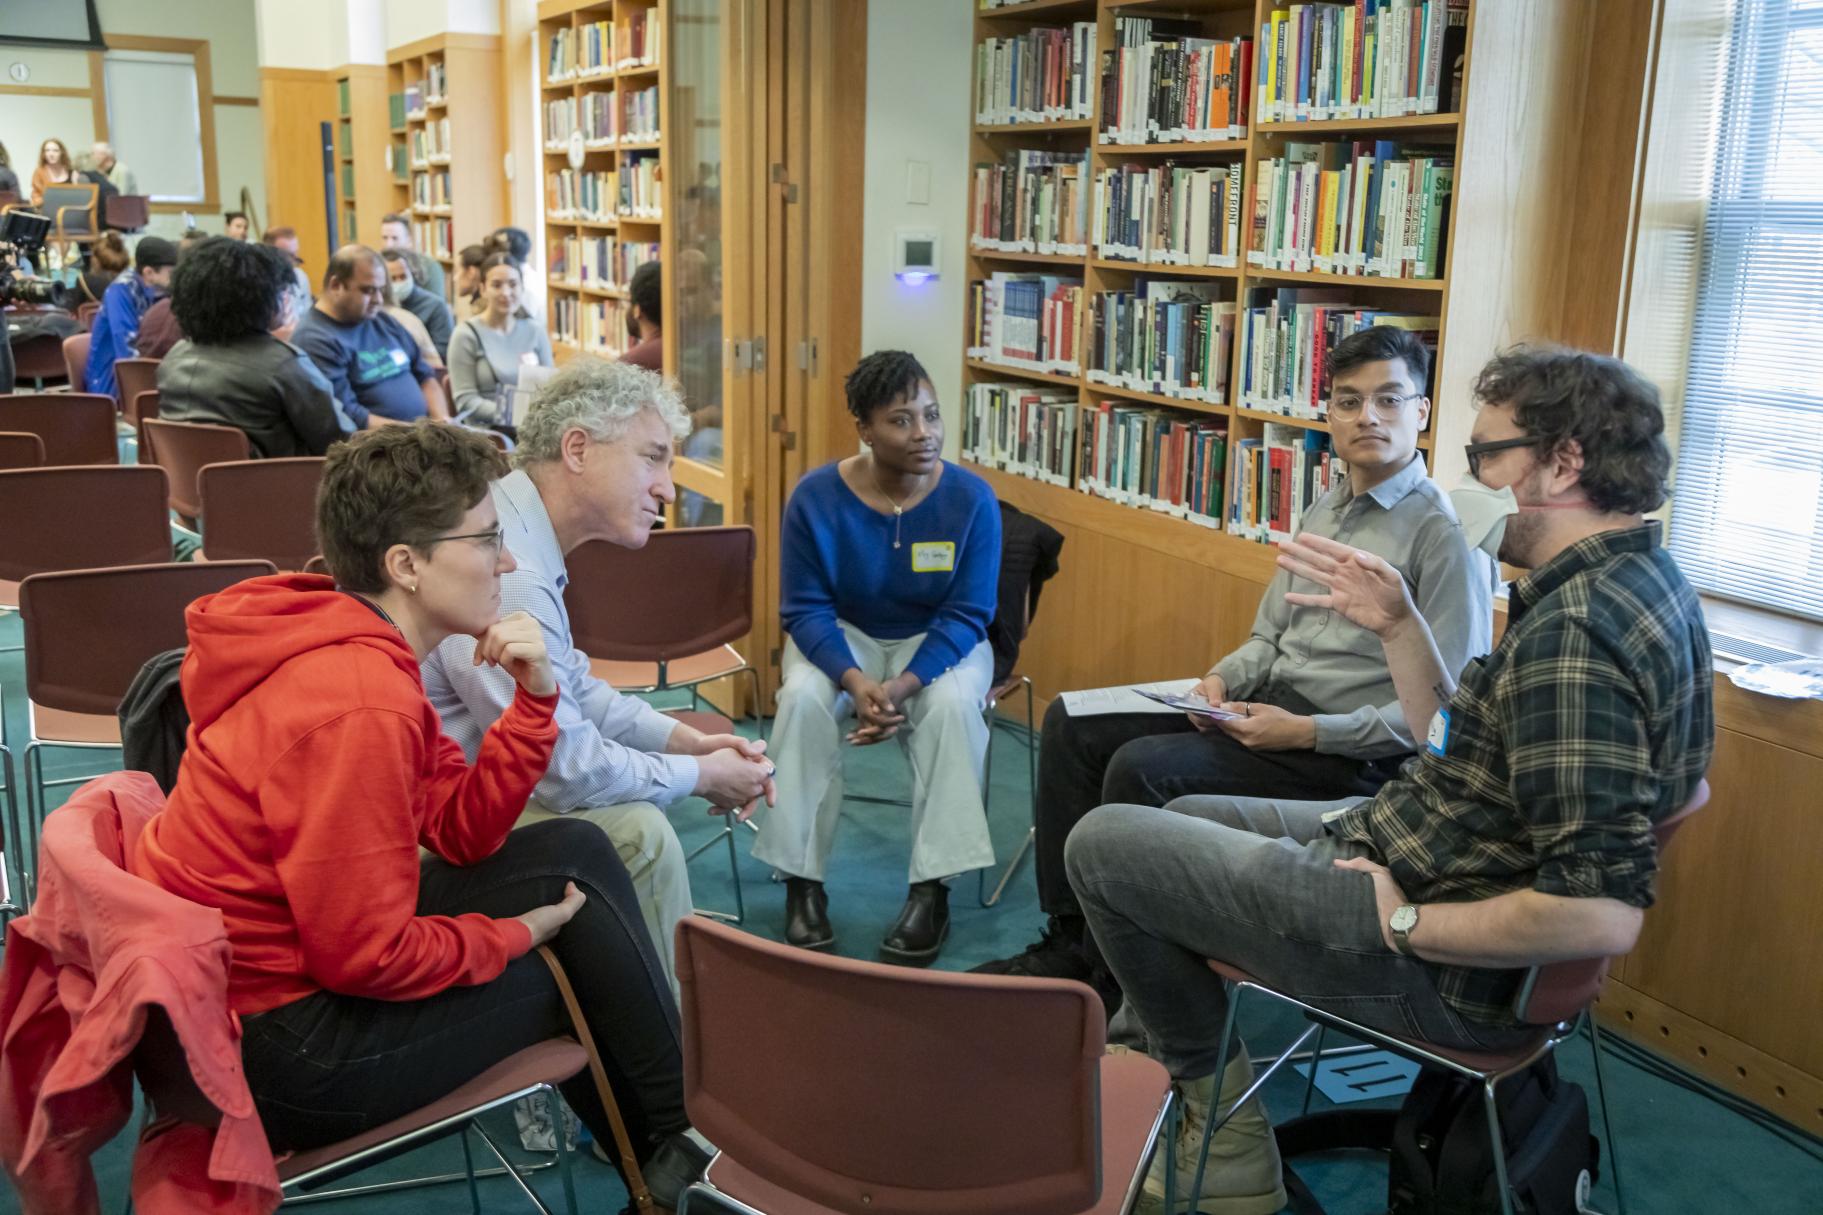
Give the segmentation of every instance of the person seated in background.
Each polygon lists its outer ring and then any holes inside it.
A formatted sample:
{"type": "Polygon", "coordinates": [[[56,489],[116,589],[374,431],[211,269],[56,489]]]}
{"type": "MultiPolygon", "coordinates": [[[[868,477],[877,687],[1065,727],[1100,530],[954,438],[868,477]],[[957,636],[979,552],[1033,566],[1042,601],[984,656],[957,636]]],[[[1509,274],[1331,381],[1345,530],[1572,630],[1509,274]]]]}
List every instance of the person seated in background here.
{"type": "Polygon", "coordinates": [[[119,232],[109,230],[91,245],[87,268],[79,275],[78,284],[84,302],[101,302],[109,285],[133,264],[132,256],[119,232]]]}
{"type": "MultiPolygon", "coordinates": [[[[640,908],[667,976],[672,976],[674,925],[693,908],[684,850],[662,809],[693,795],[744,818],[773,789],[763,743],[728,735],[705,735],[591,675],[589,658],[575,648],[564,598],[566,554],[592,538],[633,549],[645,546],[652,526],[672,499],[671,452],[685,421],[676,387],[648,373],[582,356],[541,389],[521,425],[513,459],[519,469],[495,483],[492,493],[503,533],[518,566],[501,577],[501,610],[528,612],[542,630],[561,694],[554,716],[560,734],[548,766],[519,821],[523,826],[566,816],[594,824],[612,841],[639,894],[640,908]]],[[[491,724],[510,708],[513,682],[499,670],[475,664],[475,639],[453,634],[423,662],[424,687],[448,734],[472,755],[491,724]]]]}
{"type": "Polygon", "coordinates": [[[261,236],[262,243],[277,248],[286,256],[293,268],[294,282],[290,300],[291,324],[302,318],[315,299],[299,253],[300,243],[296,229],[288,226],[269,227],[261,236]]]}
{"type": "Polygon", "coordinates": [[[447,363],[449,345],[454,322],[450,308],[440,295],[434,295],[423,287],[424,278],[434,260],[410,250],[384,249],[381,254],[387,268],[391,303],[411,314],[422,325],[440,365],[447,363]]]}
{"type": "Polygon", "coordinates": [[[405,260],[419,256],[408,251],[387,250],[381,254],[389,275],[386,287],[386,301],[383,307],[383,312],[399,323],[413,339],[425,360],[434,368],[443,368],[447,365],[432,340],[431,334],[419,316],[404,306],[401,300],[413,290],[409,271],[405,271],[403,280],[391,276],[405,260]]]}
{"type": "Polygon", "coordinates": [[[86,392],[112,396],[116,393],[114,365],[118,359],[137,356],[136,341],[142,318],[150,306],[167,292],[178,252],[172,242],[156,236],[141,237],[134,251],[135,269],[121,274],[105,290],[100,309],[91,321],[91,342],[85,373],[86,392]]]}
{"type": "Polygon", "coordinates": [[[228,238],[240,241],[245,241],[249,239],[250,229],[250,222],[248,217],[244,212],[236,211],[224,212],[224,233],[228,238]]]}
{"type": "Polygon", "coordinates": [[[547,293],[544,275],[531,261],[532,243],[530,235],[521,228],[504,226],[492,233],[487,242],[493,251],[507,253],[518,265],[522,276],[521,305],[532,318],[543,319],[547,293]]]}
{"type": "Polygon", "coordinates": [[[110,144],[105,141],[96,141],[91,149],[91,162],[93,170],[104,177],[118,194],[135,195],[140,193],[136,176],[130,168],[118,160],[110,144]]]}
{"type": "Polygon", "coordinates": [[[160,362],[157,373],[161,419],[228,425],[246,432],[254,455],[261,458],[322,455],[350,431],[325,376],[303,351],[272,334],[288,310],[292,268],[282,252],[270,246],[212,236],[181,259],[173,278],[170,303],[186,335],[160,362]]]}
{"type": "Polygon", "coordinates": [[[66,146],[62,141],[53,137],[42,142],[36,166],[30,180],[30,200],[33,210],[43,207],[45,188],[52,185],[66,184],[75,180],[75,170],[66,146]]]}
{"type": "Polygon", "coordinates": [[[319,299],[296,326],[291,340],[307,353],[328,379],[343,412],[355,429],[367,429],[375,420],[410,421],[423,417],[446,421],[449,417],[446,397],[437,375],[403,327],[382,311],[387,278],[380,255],[363,246],[351,245],[337,250],[330,260],[319,299]]]}
{"type": "Polygon", "coordinates": [[[453,315],[456,322],[460,323],[479,313],[484,306],[481,298],[482,290],[480,266],[493,252],[483,244],[464,246],[458,253],[453,315]]]}
{"type": "MultiPolygon", "coordinates": [[[[389,213],[383,216],[380,224],[381,250],[416,251],[410,217],[399,213],[389,213]]],[[[441,264],[432,258],[422,286],[439,300],[445,297],[445,276],[441,264]]]]}
{"type": "MultiPolygon", "coordinates": [[[[171,294],[167,293],[153,302],[141,319],[135,347],[139,357],[163,359],[184,336],[172,307],[171,294]]],[[[192,250],[206,240],[216,238],[199,229],[192,228],[185,233],[178,243],[177,263],[180,267],[192,250]]]]}
{"type": "MultiPolygon", "coordinates": [[[[330,452],[317,502],[317,531],[331,576],[292,574],[254,578],[189,605],[181,691],[193,725],[170,801],[145,830],[132,868],[138,877],[223,914],[230,948],[228,1004],[240,1022],[244,1074],[274,1151],[320,1148],[427,1105],[518,1050],[574,1031],[553,974],[532,948],[548,943],[567,972],[609,1073],[635,1153],[657,1198],[671,1205],[708,1157],[687,1131],[678,1016],[616,853],[597,829],[562,821],[511,830],[553,752],[558,688],[539,626],[523,614],[500,615],[499,576],[514,569],[488,489],[504,463],[488,439],[462,428],[423,424],[363,434],[330,452]],[[455,633],[474,637],[476,660],[503,670],[516,684],[511,703],[486,733],[472,765],[444,734],[419,682],[418,662],[455,633]]],[[[572,1108],[604,1144],[614,1132],[587,1069],[561,1087],[572,1108]]]]}
{"type": "Polygon", "coordinates": [[[21,183],[10,162],[10,157],[6,150],[4,143],[0,143],[0,194],[12,195],[15,202],[21,194],[21,183]]]}
{"type": "MultiPolygon", "coordinates": [[[[1277,562],[1296,579],[1293,601],[1333,612],[1380,645],[1408,722],[1428,722],[1424,751],[1370,801],[1294,803],[1258,798],[1179,798],[1163,808],[1109,804],[1086,816],[1068,840],[1065,868],[1096,940],[1183,1098],[1192,1150],[1213,1102],[1226,1107],[1251,1084],[1252,1069],[1238,1041],[1224,1074],[1215,1076],[1227,992],[1203,959],[1222,959],[1286,993],[1388,1033],[1470,1051],[1510,1050],[1535,1032],[1512,1021],[1512,1002],[1530,966],[1631,951],[1652,898],[1657,860],[1653,826],[1689,803],[1712,758],[1714,735],[1710,641],[1698,600],[1644,514],[1664,503],[1671,461],[1657,389],[1620,360],[1573,350],[1522,348],[1498,355],[1477,375],[1467,494],[1496,499],[1505,527],[1488,538],[1501,560],[1530,571],[1511,590],[1507,628],[1497,648],[1455,675],[1398,567],[1369,551],[1314,534],[1286,545],[1277,562]]],[[[1253,1100],[1215,1135],[1203,1201],[1240,1213],[1277,1211],[1285,1200],[1272,1129],[1253,1100]]],[[[1178,1193],[1187,1204],[1196,1158],[1180,1141],[1178,1193]]],[[[1164,1183],[1162,1151],[1145,1186],[1156,1208],[1164,1183]]]]}
{"type": "Polygon", "coordinates": [[[662,297],[661,266],[656,262],[645,262],[636,269],[629,285],[628,330],[633,343],[621,356],[621,361],[653,371],[661,371],[663,366],[662,297]]]}
{"type": "Polygon", "coordinates": [[[459,325],[450,343],[450,387],[455,415],[477,425],[512,427],[518,423],[512,404],[522,367],[529,366],[551,367],[554,359],[545,326],[524,316],[519,306],[520,268],[507,254],[494,253],[482,264],[484,312],[459,325]]]}
{"type": "Polygon", "coordinates": [[[847,402],[866,452],[816,469],[799,481],[785,509],[781,546],[782,618],[787,635],[772,741],[778,788],[778,807],[765,817],[752,854],[786,876],[786,940],[805,949],[833,946],[824,879],[843,801],[840,724],[852,713],[859,721],[846,740],[859,746],[883,742],[900,733],[914,773],[909,896],[880,946],[884,958],[920,965],[935,959],[950,926],[944,878],[994,863],[980,784],[989,728],[982,713],[993,670],[986,630],[995,610],[1001,535],[996,495],[980,477],[940,458],[944,428],[931,379],[912,354],[883,350],[863,358],[845,380],[847,402]]]}
{"type": "MultiPolygon", "coordinates": [[[[1248,640],[1209,669],[1197,689],[1206,701],[1242,715],[1236,720],[1139,713],[1071,717],[1062,698],[1053,701],[1043,721],[1037,796],[1035,868],[1041,908],[1049,918],[1041,939],[1021,954],[975,967],[978,972],[1078,979],[1096,985],[1112,1006],[1118,991],[1086,947],[1084,918],[1063,870],[1066,840],[1082,817],[1105,802],[1162,805],[1181,794],[1220,793],[1316,799],[1372,794],[1394,775],[1415,744],[1381,652],[1373,637],[1331,611],[1287,600],[1293,577],[1281,570],[1266,587],[1248,640]]],[[[1300,535],[1338,538],[1390,561],[1406,577],[1452,674],[1490,646],[1495,571],[1490,560],[1470,547],[1445,492],[1429,477],[1416,443],[1429,418],[1429,350],[1412,332],[1375,326],[1348,336],[1329,352],[1330,424],[1334,454],[1348,466],[1348,477],[1304,513],[1300,535]]]]}

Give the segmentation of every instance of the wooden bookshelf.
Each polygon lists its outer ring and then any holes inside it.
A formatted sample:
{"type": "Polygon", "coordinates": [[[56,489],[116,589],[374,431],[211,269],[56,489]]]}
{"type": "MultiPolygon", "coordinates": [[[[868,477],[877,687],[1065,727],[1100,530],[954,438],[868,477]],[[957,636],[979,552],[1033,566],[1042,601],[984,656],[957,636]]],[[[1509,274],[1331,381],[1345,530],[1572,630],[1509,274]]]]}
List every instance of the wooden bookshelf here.
{"type": "Polygon", "coordinates": [[[335,70],[337,102],[336,143],[338,222],[341,243],[375,242],[381,217],[392,205],[389,140],[385,119],[387,69],[381,65],[351,64],[335,70]]]}
{"type": "Polygon", "coordinates": [[[387,116],[390,209],[411,219],[416,248],[444,264],[446,293],[455,291],[455,255],[463,246],[483,240],[504,222],[506,204],[502,170],[504,140],[499,37],[445,32],[389,51],[385,105],[379,112],[387,116]]]}
{"type": "MultiPolygon", "coordinates": [[[[675,233],[667,222],[673,207],[668,160],[671,28],[668,0],[544,0],[539,6],[538,55],[541,188],[545,193],[544,227],[539,236],[550,268],[547,316],[553,349],[560,363],[582,351],[614,359],[627,349],[627,274],[621,271],[621,249],[628,245],[653,246],[661,263],[673,261],[675,233]],[[574,195],[560,201],[557,182],[566,173],[571,179],[605,174],[606,187],[588,208],[574,195]],[[608,275],[583,270],[584,242],[609,242],[608,275]],[[566,38],[575,49],[553,76],[553,42],[566,38]],[[634,191],[635,180],[654,182],[656,191],[634,191]],[[655,113],[658,130],[635,123],[655,113]]],[[[672,342],[666,341],[665,371],[672,374],[672,342]]],[[[667,309],[675,288],[666,275],[667,309]]]]}
{"type": "MultiPolygon", "coordinates": [[[[1268,423],[1327,431],[1326,422],[1238,407],[1244,341],[1237,323],[1226,404],[1213,404],[1096,383],[1087,376],[1088,300],[1098,293],[1128,287],[1139,274],[1151,279],[1208,279],[1220,283],[1219,298],[1245,305],[1252,288],[1315,286],[1345,288],[1349,304],[1439,317],[1431,422],[1418,444],[1432,470],[1445,443],[1463,441],[1462,433],[1439,438],[1437,420],[1449,393],[1465,393],[1467,382],[1498,344],[1515,340],[1514,314],[1540,315],[1524,250],[1514,244],[1544,236],[1501,162],[1519,131],[1555,120],[1540,73],[1563,86],[1568,72],[1548,65],[1544,48],[1469,69],[1476,28],[1498,23],[1485,0],[1470,0],[1459,112],[1302,122],[1258,122],[1258,79],[1249,80],[1251,121],[1244,138],[1208,142],[1102,143],[1100,65],[1093,67],[1094,117],[1088,121],[971,125],[969,223],[963,234],[970,283],[1024,267],[1046,274],[1077,266],[1085,294],[1077,345],[1083,373],[1073,377],[964,358],[963,390],[982,382],[1025,381],[1074,387],[1085,411],[1105,401],[1141,403],[1187,418],[1219,418],[1229,431],[1222,503],[1233,500],[1237,442],[1262,436],[1268,423]],[[973,247],[974,167],[1024,147],[1087,150],[1090,170],[1083,203],[1092,211],[1094,175],[1109,167],[1164,161],[1215,166],[1242,164],[1240,251],[1236,268],[1139,264],[1100,256],[1092,238],[1086,256],[997,252],[973,247]],[[1286,139],[1395,139],[1406,145],[1430,144],[1453,155],[1455,174],[1437,279],[1393,278],[1267,269],[1247,261],[1251,207],[1259,162],[1281,154],[1286,139]],[[1473,216],[1471,258],[1502,255],[1507,285],[1518,281],[1519,299],[1493,298],[1483,286],[1452,293],[1460,219],[1473,216]]],[[[986,474],[1004,499],[1043,517],[1066,534],[1070,591],[1049,593],[1022,664],[1045,700],[1066,689],[1196,673],[1246,637],[1261,588],[1275,570],[1269,545],[1148,507],[1132,506],[1013,473],[971,465],[986,474]],[[1109,636],[1103,622],[1126,617],[1108,646],[1082,647],[1080,636],[1109,636]]],[[[1117,44],[1117,15],[1192,20],[1208,38],[1258,37],[1275,4],[1268,0],[1035,0],[976,12],[970,55],[982,41],[1088,19],[1097,22],[1096,58],[1117,44]]],[[[1438,104],[1448,107],[1453,84],[1445,66],[1438,104]]],[[[1546,157],[1527,151],[1535,166],[1546,157]]]]}

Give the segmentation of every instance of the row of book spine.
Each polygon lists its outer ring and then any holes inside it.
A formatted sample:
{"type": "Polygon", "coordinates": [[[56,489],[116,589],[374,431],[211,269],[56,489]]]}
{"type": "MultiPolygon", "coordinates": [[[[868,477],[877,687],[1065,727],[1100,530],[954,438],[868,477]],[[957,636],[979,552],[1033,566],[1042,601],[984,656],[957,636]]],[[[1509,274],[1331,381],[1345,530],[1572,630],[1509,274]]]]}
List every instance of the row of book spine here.
{"type": "Polygon", "coordinates": [[[1273,9],[1260,31],[1262,54],[1258,84],[1258,112],[1264,121],[1307,121],[1378,118],[1435,113],[1456,103],[1446,87],[1466,44],[1467,0],[1356,0],[1352,3],[1301,3],[1273,9]]]}
{"type": "Polygon", "coordinates": [[[659,137],[659,88],[654,85],[646,88],[637,90],[622,88],[620,92],[622,138],[629,141],[656,141],[659,137]]]}
{"type": "Polygon", "coordinates": [[[623,70],[656,65],[660,61],[662,33],[662,23],[655,19],[655,11],[650,8],[634,8],[626,20],[621,22],[616,31],[616,66],[623,70]]]}
{"type": "Polygon", "coordinates": [[[1209,142],[1246,138],[1250,72],[1254,44],[1250,38],[1214,39],[1200,37],[1193,23],[1124,16],[1115,18],[1116,45],[1102,54],[1100,142],[1123,144],[1209,142]]]}
{"type": "Polygon", "coordinates": [[[1220,527],[1228,444],[1227,426],[1220,421],[1177,414],[1152,407],[1103,401],[1080,419],[1079,490],[1132,507],[1156,510],[1212,528],[1220,527]]]}
{"type": "Polygon", "coordinates": [[[1391,277],[1440,278],[1454,172],[1450,158],[1434,148],[1409,149],[1385,140],[1313,143],[1286,141],[1283,156],[1257,162],[1248,264],[1277,270],[1391,277]]]}
{"type": "Polygon", "coordinates": [[[1326,368],[1329,351],[1343,339],[1363,328],[1389,326],[1415,331],[1434,353],[1439,331],[1439,317],[1379,310],[1348,303],[1332,288],[1264,288],[1251,290],[1240,323],[1243,345],[1236,402],[1244,408],[1316,420],[1326,420],[1329,385],[1326,368]]]}
{"type": "Polygon", "coordinates": [[[659,177],[659,156],[655,154],[624,154],[618,175],[618,211],[621,216],[653,220],[662,219],[663,203],[662,184],[659,177]]]}
{"type": "Polygon", "coordinates": [[[597,221],[615,219],[619,192],[617,181],[618,174],[612,171],[564,169],[547,174],[546,208],[550,218],[597,221]]]}
{"type": "Polygon", "coordinates": [[[1076,485],[1077,429],[1080,406],[1073,391],[1035,384],[1009,383],[978,383],[970,387],[964,412],[960,447],[964,457],[985,466],[1068,488],[1076,485]]]}
{"type": "Polygon", "coordinates": [[[446,116],[426,123],[422,126],[413,130],[410,135],[411,160],[413,165],[419,167],[432,163],[433,159],[447,158],[450,153],[450,122],[446,116]]]}
{"type": "Polygon", "coordinates": [[[412,177],[412,200],[414,207],[427,207],[446,208],[451,205],[450,174],[448,170],[415,173],[412,177]]]}
{"type": "Polygon", "coordinates": [[[1092,382],[1213,404],[1226,404],[1237,311],[1235,302],[1217,299],[1218,285],[1206,281],[1182,282],[1156,280],[1136,282],[1134,289],[1099,292],[1089,296],[1089,332],[1086,344],[1086,378],[1092,382]]]}
{"type": "Polygon", "coordinates": [[[622,70],[656,65],[660,59],[662,24],[652,18],[651,9],[637,9],[617,27],[610,21],[600,20],[554,31],[549,41],[546,63],[546,80],[555,83],[622,70]]]}
{"type": "Polygon", "coordinates": [[[1167,162],[1160,165],[1126,165],[1100,170],[1095,179],[1092,238],[1098,257],[1157,264],[1205,267],[1236,267],[1239,260],[1242,164],[1190,166],[1167,162]]]}
{"type": "Polygon", "coordinates": [[[1080,374],[1077,348],[1083,289],[1081,280],[1053,275],[996,272],[990,278],[970,284],[970,357],[1014,368],[1069,375],[1080,374]]]}
{"type": "Polygon", "coordinates": [[[633,274],[640,265],[659,258],[658,242],[623,241],[613,237],[580,237],[569,235],[552,243],[552,279],[563,283],[604,290],[624,290],[629,286],[633,274]]]}
{"type": "Polygon", "coordinates": [[[396,130],[405,126],[407,121],[407,111],[406,95],[402,92],[388,94],[388,100],[390,127],[396,130]]]}
{"type": "Polygon", "coordinates": [[[426,218],[412,220],[413,243],[415,248],[425,251],[436,257],[447,258],[452,256],[453,240],[453,222],[446,218],[426,218]]]}
{"type": "Polygon", "coordinates": [[[580,329],[578,340],[583,350],[610,358],[618,358],[627,349],[627,327],[629,306],[624,300],[584,299],[579,302],[580,329]]]}
{"type": "Polygon", "coordinates": [[[1331,452],[1328,433],[1281,423],[1265,423],[1261,437],[1241,440],[1234,445],[1235,477],[1229,500],[1227,531],[1243,538],[1276,543],[1287,540],[1300,529],[1304,513],[1339,483],[1347,468],[1331,452]]]}
{"type": "Polygon", "coordinates": [[[976,165],[970,245],[978,250],[1084,256],[1088,251],[1084,194],[1088,173],[1087,153],[1058,153],[1034,148],[1007,152],[1002,162],[976,165]]]}
{"type": "Polygon", "coordinates": [[[1068,27],[1035,27],[1018,36],[985,38],[976,48],[976,123],[995,125],[1090,119],[1094,100],[1092,74],[1096,60],[1096,23],[1079,21],[1068,27]]]}

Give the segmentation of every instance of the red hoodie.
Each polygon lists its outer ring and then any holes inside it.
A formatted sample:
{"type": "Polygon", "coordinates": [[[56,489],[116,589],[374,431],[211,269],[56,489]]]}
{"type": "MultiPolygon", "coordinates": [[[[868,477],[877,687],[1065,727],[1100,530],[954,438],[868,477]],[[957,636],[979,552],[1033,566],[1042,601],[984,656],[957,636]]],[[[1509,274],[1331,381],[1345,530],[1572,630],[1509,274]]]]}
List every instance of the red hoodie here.
{"type": "Polygon", "coordinates": [[[476,863],[499,849],[547,766],[557,732],[552,715],[558,697],[536,698],[523,692],[487,732],[472,769],[424,696],[417,661],[403,637],[372,609],[316,574],[256,578],[194,602],[186,613],[190,649],[181,670],[182,694],[192,720],[180,773],[166,809],[145,829],[132,871],[181,897],[223,911],[232,952],[228,995],[234,1011],[247,1016],[290,1003],[319,990],[396,1001],[423,999],[453,986],[486,984],[531,947],[529,930],[515,918],[416,915],[420,844],[456,865],[476,863]]]}

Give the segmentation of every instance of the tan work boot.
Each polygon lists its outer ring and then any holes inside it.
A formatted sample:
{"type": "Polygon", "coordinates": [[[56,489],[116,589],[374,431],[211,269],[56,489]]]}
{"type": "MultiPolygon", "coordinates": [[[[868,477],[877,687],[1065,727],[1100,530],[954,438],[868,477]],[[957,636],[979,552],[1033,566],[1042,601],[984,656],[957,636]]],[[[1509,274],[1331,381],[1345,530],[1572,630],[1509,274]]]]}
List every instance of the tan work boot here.
{"type": "MultiPolygon", "coordinates": [[[[1216,1087],[1214,1075],[1194,1080],[1173,1082],[1178,1104],[1175,1205],[1168,1213],[1165,1206],[1165,1145],[1159,1145],[1135,1208],[1136,1215],[1179,1215],[1198,1210],[1204,1215],[1273,1215],[1286,1205],[1281,1163],[1272,1126],[1257,1095],[1240,1108],[1213,1136],[1200,1199],[1192,1201],[1191,1189],[1216,1087]]],[[[1245,1052],[1230,1060],[1222,1076],[1219,1103],[1225,1109],[1252,1084],[1254,1072],[1245,1052]]]]}

